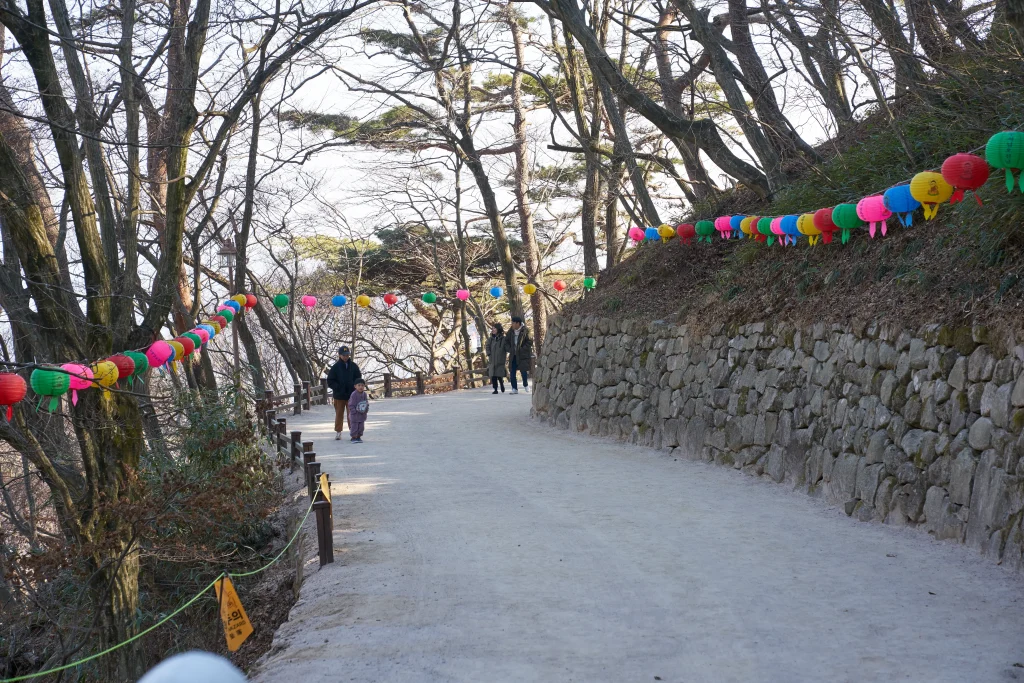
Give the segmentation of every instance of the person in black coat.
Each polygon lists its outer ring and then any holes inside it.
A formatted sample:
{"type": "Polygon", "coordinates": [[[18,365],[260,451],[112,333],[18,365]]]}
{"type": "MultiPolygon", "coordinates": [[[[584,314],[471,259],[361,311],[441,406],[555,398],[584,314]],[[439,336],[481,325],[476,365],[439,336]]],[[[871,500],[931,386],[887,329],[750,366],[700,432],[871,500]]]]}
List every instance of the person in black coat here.
{"type": "Polygon", "coordinates": [[[362,379],[361,371],[358,366],[350,357],[350,349],[346,346],[340,346],[339,351],[339,359],[332,367],[327,377],[328,385],[332,392],[334,405],[336,413],[335,422],[336,440],[340,440],[343,432],[348,400],[355,388],[356,382],[362,379]]]}

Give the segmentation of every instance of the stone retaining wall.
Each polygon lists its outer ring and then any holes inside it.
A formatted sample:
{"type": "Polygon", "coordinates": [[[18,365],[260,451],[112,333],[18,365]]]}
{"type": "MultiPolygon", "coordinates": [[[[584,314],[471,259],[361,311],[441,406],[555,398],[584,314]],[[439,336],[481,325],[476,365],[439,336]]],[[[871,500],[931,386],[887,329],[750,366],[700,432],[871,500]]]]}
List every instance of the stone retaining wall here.
{"type": "Polygon", "coordinates": [[[987,330],[930,326],[913,333],[877,324],[846,328],[821,324],[805,329],[762,323],[727,329],[723,325],[696,337],[684,326],[577,316],[552,320],[538,365],[532,415],[557,426],[678,452],[681,456],[710,461],[798,487],[840,506],[860,520],[919,526],[938,537],[970,544],[997,561],[1022,570],[1024,497],[1024,347],[1009,339],[990,339],[987,330]]]}

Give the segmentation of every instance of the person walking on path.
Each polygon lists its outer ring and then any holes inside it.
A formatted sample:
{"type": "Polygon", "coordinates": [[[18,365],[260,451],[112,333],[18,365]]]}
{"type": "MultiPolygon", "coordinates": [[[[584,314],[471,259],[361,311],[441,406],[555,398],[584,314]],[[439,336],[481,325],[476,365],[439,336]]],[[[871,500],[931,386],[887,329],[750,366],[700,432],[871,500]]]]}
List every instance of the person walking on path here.
{"type": "Polygon", "coordinates": [[[532,341],[529,336],[529,332],[524,326],[522,316],[512,316],[511,328],[506,336],[509,359],[509,375],[512,388],[511,393],[518,394],[517,380],[516,375],[517,369],[521,375],[524,391],[528,392],[528,373],[532,367],[532,341]]]}
{"type": "Polygon", "coordinates": [[[351,394],[348,401],[350,433],[352,443],[362,443],[362,436],[364,432],[369,406],[369,398],[365,391],[365,384],[361,377],[356,382],[355,389],[351,394]]]}
{"type": "Polygon", "coordinates": [[[504,379],[507,375],[506,367],[508,351],[507,342],[502,325],[498,323],[492,323],[492,333],[487,342],[488,372],[491,379],[494,394],[498,394],[499,384],[502,394],[505,390],[504,379]]]}
{"type": "MultiPolygon", "coordinates": [[[[327,379],[329,387],[332,391],[335,410],[335,422],[336,440],[340,440],[344,428],[345,418],[348,411],[348,400],[356,386],[357,382],[362,380],[361,372],[357,364],[350,357],[350,349],[346,346],[340,346],[339,351],[339,360],[332,366],[327,379]]],[[[350,415],[349,417],[350,431],[352,426],[350,415]]]]}

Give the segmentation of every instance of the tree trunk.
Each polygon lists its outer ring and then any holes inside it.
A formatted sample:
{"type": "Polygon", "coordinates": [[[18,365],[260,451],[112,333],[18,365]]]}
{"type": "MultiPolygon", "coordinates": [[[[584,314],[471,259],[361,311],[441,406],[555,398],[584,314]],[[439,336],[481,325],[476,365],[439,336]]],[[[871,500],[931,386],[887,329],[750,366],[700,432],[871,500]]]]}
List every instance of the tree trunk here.
{"type": "Polygon", "coordinates": [[[889,53],[894,65],[897,90],[900,94],[911,90],[924,80],[923,68],[913,52],[898,15],[894,9],[889,6],[885,0],[860,0],[862,6],[878,31],[889,53]]]}

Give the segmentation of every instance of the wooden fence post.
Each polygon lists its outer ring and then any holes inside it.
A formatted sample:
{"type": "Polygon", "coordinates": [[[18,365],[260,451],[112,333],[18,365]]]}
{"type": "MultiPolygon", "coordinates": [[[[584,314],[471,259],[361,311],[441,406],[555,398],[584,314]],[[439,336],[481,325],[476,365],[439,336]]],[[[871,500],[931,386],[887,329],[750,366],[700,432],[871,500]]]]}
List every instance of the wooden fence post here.
{"type": "Polygon", "coordinates": [[[302,408],[308,410],[312,408],[311,395],[310,382],[304,380],[301,384],[302,396],[300,403],[302,408]]]}
{"type": "Polygon", "coordinates": [[[453,371],[453,390],[459,390],[461,385],[461,372],[460,367],[456,366],[453,371]]]}
{"type": "Polygon", "coordinates": [[[384,398],[390,398],[393,396],[392,389],[392,375],[389,373],[384,373],[383,376],[384,398]]]}
{"type": "Polygon", "coordinates": [[[276,410],[270,409],[265,412],[264,417],[264,421],[268,437],[272,440],[275,435],[276,421],[276,410]]]}
{"type": "Polygon", "coordinates": [[[290,437],[291,435],[289,466],[290,470],[294,470],[297,462],[301,455],[301,431],[290,431],[290,437]]]}
{"type": "Polygon", "coordinates": [[[311,500],[314,498],[320,473],[321,463],[313,461],[306,464],[307,493],[311,500]]]}
{"type": "MultiPolygon", "coordinates": [[[[313,442],[303,442],[302,462],[303,476],[308,477],[307,465],[315,461],[316,454],[313,450],[313,442]]],[[[307,478],[305,478],[307,489],[309,488],[309,482],[307,478]]]]}
{"type": "Polygon", "coordinates": [[[328,383],[327,378],[321,378],[321,405],[328,405],[328,383]]]}
{"type": "Polygon", "coordinates": [[[416,394],[421,395],[425,393],[425,386],[424,377],[422,372],[416,372],[415,379],[416,377],[416,394]]]}
{"type": "Polygon", "coordinates": [[[313,509],[316,516],[318,551],[320,566],[334,562],[333,545],[333,525],[332,504],[324,498],[313,503],[313,509]]]}
{"type": "Polygon", "coordinates": [[[277,418],[276,431],[274,441],[275,448],[279,457],[283,457],[285,446],[283,442],[287,433],[287,427],[286,418],[277,418]]]}
{"type": "Polygon", "coordinates": [[[300,415],[302,412],[302,387],[300,383],[294,383],[293,387],[294,391],[293,396],[293,415],[300,415]]]}

